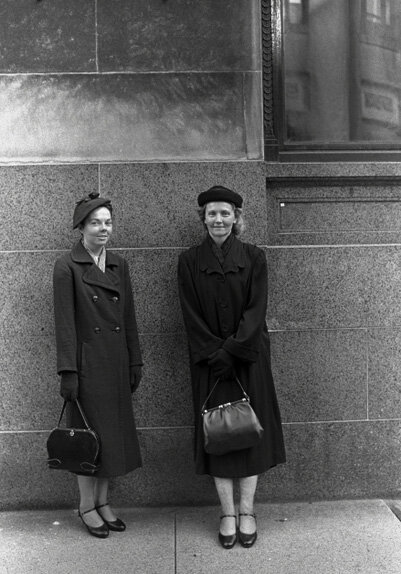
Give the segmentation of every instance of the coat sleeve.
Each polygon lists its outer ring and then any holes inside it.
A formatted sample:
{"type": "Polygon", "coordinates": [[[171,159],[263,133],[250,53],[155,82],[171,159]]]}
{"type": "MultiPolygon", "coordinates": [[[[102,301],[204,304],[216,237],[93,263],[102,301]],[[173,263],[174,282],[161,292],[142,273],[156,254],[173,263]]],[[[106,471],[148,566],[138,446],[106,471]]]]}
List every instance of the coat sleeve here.
{"type": "Polygon", "coordinates": [[[197,363],[208,358],[209,355],[219,349],[223,345],[223,340],[212,333],[204,320],[200,304],[195,287],[195,281],[184,255],[185,254],[181,254],[179,259],[178,268],[178,285],[179,297],[188,339],[190,349],[193,361],[197,363]]]}
{"type": "Polygon", "coordinates": [[[140,348],[136,317],[132,288],[128,264],[124,259],[124,279],[125,299],[124,318],[126,334],[127,345],[129,356],[129,367],[134,366],[143,365],[142,357],[140,348]]]}
{"type": "Polygon", "coordinates": [[[68,371],[78,372],[77,359],[77,341],[75,319],[75,310],[74,281],[72,271],[66,260],[62,258],[55,263],[53,277],[54,316],[55,320],[56,343],[57,355],[57,372],[68,371]]]}
{"type": "Polygon", "coordinates": [[[262,332],[265,327],[267,304],[267,267],[266,258],[264,253],[261,249],[253,263],[247,300],[236,333],[227,338],[222,347],[228,352],[241,360],[251,362],[255,362],[258,356],[262,332]]]}

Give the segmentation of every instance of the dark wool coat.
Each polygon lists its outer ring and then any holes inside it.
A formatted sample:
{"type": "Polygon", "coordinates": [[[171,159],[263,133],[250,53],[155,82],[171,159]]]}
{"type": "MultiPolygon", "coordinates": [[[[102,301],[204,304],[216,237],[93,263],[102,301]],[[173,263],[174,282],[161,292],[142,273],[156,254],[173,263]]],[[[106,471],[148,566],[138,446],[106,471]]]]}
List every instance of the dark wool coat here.
{"type": "MultiPolygon", "coordinates": [[[[141,457],[133,413],[129,376],[129,366],[142,364],[129,271],[126,261],[108,250],[106,254],[106,272],[102,273],[79,240],[70,252],[57,260],[54,269],[54,301],[57,353],[57,371],[76,371],[79,378],[79,399],[91,425],[101,437],[101,467],[96,476],[105,477],[124,475],[141,465],[141,457]]],[[[69,424],[82,428],[82,421],[75,404],[69,403],[69,424]]]]}
{"type": "MultiPolygon", "coordinates": [[[[178,269],[179,291],[181,305],[189,343],[190,361],[195,419],[195,461],[197,473],[230,478],[257,475],[278,464],[285,462],[285,454],[280,415],[271,371],[269,338],[265,320],[267,300],[267,268],[265,254],[260,248],[243,242],[235,238],[222,266],[212,251],[210,241],[207,237],[203,243],[180,254],[178,269]],[[235,357],[235,371],[246,391],[250,396],[251,403],[264,429],[263,439],[257,446],[219,456],[206,454],[203,447],[203,433],[201,407],[215,381],[207,364],[207,357],[221,347],[235,357]]],[[[241,392],[234,381],[223,381],[218,384],[217,392],[212,394],[208,407],[241,398],[241,392]]]]}

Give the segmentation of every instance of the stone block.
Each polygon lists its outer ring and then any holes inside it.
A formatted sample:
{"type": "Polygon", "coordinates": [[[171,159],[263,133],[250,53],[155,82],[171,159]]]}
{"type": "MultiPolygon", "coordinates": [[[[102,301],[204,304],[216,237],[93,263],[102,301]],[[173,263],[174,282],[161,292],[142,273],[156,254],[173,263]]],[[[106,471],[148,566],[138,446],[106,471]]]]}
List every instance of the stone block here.
{"type": "Polygon", "coordinates": [[[139,388],[134,395],[134,407],[137,427],[163,427],[192,426],[194,417],[193,412],[191,383],[189,369],[189,362],[185,335],[177,333],[178,334],[149,334],[141,336],[141,345],[144,364],[143,371],[143,378],[139,388]]]}
{"type": "Polygon", "coordinates": [[[287,463],[273,469],[261,477],[257,493],[257,499],[263,501],[307,499],[311,500],[341,498],[399,497],[401,486],[401,471],[399,459],[399,446],[401,438],[401,420],[391,421],[368,421],[304,424],[289,424],[284,426],[287,455],[287,463]]]}
{"type": "MultiPolygon", "coordinates": [[[[216,496],[212,480],[208,477],[195,476],[192,452],[192,429],[187,427],[177,428],[168,428],[158,427],[140,431],[139,438],[143,460],[143,467],[125,476],[112,479],[110,486],[110,496],[115,506],[176,505],[216,503],[216,496]]],[[[46,442],[49,432],[12,432],[0,433],[0,463],[2,470],[0,477],[0,510],[46,508],[76,508],[78,497],[78,490],[75,477],[71,473],[48,469],[46,461],[47,457],[46,442]]]]}
{"type": "Polygon", "coordinates": [[[54,337],[47,334],[35,334],[31,332],[12,337],[2,337],[1,342],[0,377],[0,390],[2,398],[0,405],[0,431],[37,431],[54,428],[57,424],[62,405],[62,400],[59,394],[59,382],[56,372],[56,358],[54,337]]]}
{"type": "Polygon", "coordinates": [[[273,330],[289,329],[340,328],[346,327],[359,328],[374,326],[395,326],[401,324],[401,277],[399,271],[401,264],[401,255],[398,247],[382,245],[368,245],[364,246],[329,246],[268,249],[267,254],[269,265],[269,303],[268,320],[269,328],[273,330]]]}
{"type": "Polygon", "coordinates": [[[101,71],[166,71],[188,71],[253,70],[261,65],[259,45],[260,37],[260,22],[259,3],[255,0],[228,0],[224,2],[209,0],[194,3],[190,0],[179,0],[175,2],[150,2],[146,0],[114,0],[112,4],[106,0],[98,0],[98,21],[97,25],[99,54],[99,66],[101,71]]]}
{"type": "Polygon", "coordinates": [[[6,73],[37,72],[96,72],[95,1],[69,0],[68,4],[63,0],[53,0],[49,2],[42,2],[22,0],[3,0],[0,9],[0,35],[2,39],[2,47],[0,55],[0,72],[6,73]]]}
{"type": "Polygon", "coordinates": [[[0,250],[9,251],[27,250],[32,251],[43,250],[70,249],[73,243],[79,236],[78,232],[72,232],[72,215],[77,201],[89,193],[98,190],[98,167],[94,165],[34,166],[18,166],[0,167],[0,192],[2,199],[2,214],[3,222],[0,233],[0,250]]]}
{"type": "Polygon", "coordinates": [[[234,189],[244,197],[244,217],[247,224],[244,235],[244,240],[260,244],[265,242],[266,234],[266,208],[263,169],[263,165],[259,163],[234,162],[230,163],[211,162],[202,164],[201,163],[137,163],[100,166],[100,185],[102,195],[112,197],[115,208],[115,227],[112,245],[119,247],[162,247],[179,246],[188,247],[201,242],[204,236],[204,230],[197,213],[197,197],[200,192],[218,184],[234,189]]]}
{"type": "Polygon", "coordinates": [[[401,333],[400,329],[395,327],[391,329],[370,329],[369,334],[369,415],[371,418],[386,419],[393,418],[400,419],[400,409],[401,387],[400,383],[401,363],[401,333]]]}
{"type": "Polygon", "coordinates": [[[315,330],[313,331],[292,331],[271,333],[272,367],[283,422],[304,422],[367,419],[367,394],[366,333],[362,330],[315,330]]]}
{"type": "MultiPolygon", "coordinates": [[[[103,74],[29,75],[0,77],[0,161],[38,162],[49,161],[119,161],[248,159],[244,138],[244,89],[249,96],[247,85],[251,80],[251,75],[232,72],[206,73],[103,74]]],[[[255,146],[247,140],[247,147],[252,149],[252,159],[256,159],[254,150],[261,144],[259,130],[247,135],[247,139],[256,137],[255,146]]],[[[258,159],[262,159],[262,151],[260,147],[258,159]]],[[[255,94],[256,101],[261,97],[255,94]]]]}
{"type": "Polygon", "coordinates": [[[366,163],[362,169],[356,165],[340,174],[333,165],[330,170],[311,164],[294,164],[283,167],[272,164],[267,169],[269,173],[266,180],[267,200],[270,225],[269,230],[269,243],[275,245],[370,244],[397,243],[399,239],[401,207],[401,199],[398,174],[390,175],[383,175],[375,164],[376,172],[374,177],[365,175],[366,163]]]}
{"type": "Polygon", "coordinates": [[[139,332],[142,334],[171,333],[182,331],[183,325],[180,307],[178,298],[177,275],[178,250],[146,249],[140,250],[123,250],[119,252],[127,261],[129,265],[132,281],[139,332]]]}

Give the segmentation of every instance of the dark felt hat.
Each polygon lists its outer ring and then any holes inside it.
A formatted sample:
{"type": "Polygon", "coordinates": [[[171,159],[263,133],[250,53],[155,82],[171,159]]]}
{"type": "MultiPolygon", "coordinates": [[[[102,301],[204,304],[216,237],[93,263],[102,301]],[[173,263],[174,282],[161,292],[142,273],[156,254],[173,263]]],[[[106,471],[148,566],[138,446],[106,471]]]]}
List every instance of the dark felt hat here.
{"type": "Polygon", "coordinates": [[[112,213],[112,207],[111,202],[109,198],[104,198],[100,197],[98,192],[92,192],[86,197],[77,202],[74,212],[73,217],[73,228],[75,229],[79,224],[83,222],[88,215],[94,210],[98,208],[103,206],[108,208],[112,213]]]}
{"type": "Polygon", "coordinates": [[[221,186],[214,186],[205,191],[199,194],[198,199],[198,205],[201,207],[205,205],[206,203],[220,201],[231,203],[240,208],[242,207],[243,199],[239,194],[225,187],[221,186]]]}

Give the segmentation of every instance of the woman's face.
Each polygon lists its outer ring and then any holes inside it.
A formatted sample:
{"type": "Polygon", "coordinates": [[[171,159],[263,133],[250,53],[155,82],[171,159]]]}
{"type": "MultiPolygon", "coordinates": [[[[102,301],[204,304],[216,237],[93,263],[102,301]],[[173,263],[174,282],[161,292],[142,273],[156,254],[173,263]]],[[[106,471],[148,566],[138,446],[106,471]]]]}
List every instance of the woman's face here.
{"type": "Polygon", "coordinates": [[[215,242],[221,244],[225,241],[230,234],[234,223],[236,223],[236,219],[234,209],[230,203],[224,202],[211,202],[206,204],[205,215],[205,224],[210,235],[215,242]]]}
{"type": "Polygon", "coordinates": [[[91,212],[86,219],[81,229],[84,239],[86,245],[91,251],[96,252],[100,251],[102,247],[106,245],[112,233],[112,217],[108,208],[104,207],[101,207],[91,212]]]}

